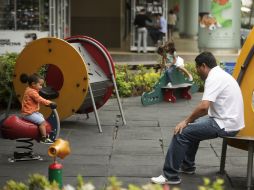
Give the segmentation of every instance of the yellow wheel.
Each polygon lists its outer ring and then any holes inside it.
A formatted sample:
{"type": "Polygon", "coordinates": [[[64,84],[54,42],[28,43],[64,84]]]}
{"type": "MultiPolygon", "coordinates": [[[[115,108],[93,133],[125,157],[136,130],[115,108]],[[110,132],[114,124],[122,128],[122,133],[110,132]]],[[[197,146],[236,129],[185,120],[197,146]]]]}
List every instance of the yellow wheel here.
{"type": "MultiPolygon", "coordinates": [[[[22,83],[20,80],[20,76],[23,74],[31,75],[29,74],[37,73],[43,66],[48,65],[52,65],[60,71],[63,77],[63,81],[57,88],[60,96],[53,100],[51,100],[57,103],[58,107],[57,107],[60,120],[68,117],[75,113],[80,107],[84,101],[88,90],[88,75],[86,65],[83,59],[73,46],[67,42],[63,40],[55,38],[42,38],[32,42],[27,46],[24,49],[18,57],[17,62],[15,66],[14,77],[14,81],[13,81],[16,94],[21,102],[24,91],[27,86],[27,84],[22,83]]],[[[47,119],[50,113],[50,109],[42,106],[41,111],[47,119]]],[[[51,77],[51,81],[55,79],[51,77]]],[[[55,78],[56,82],[59,78],[55,78]]],[[[56,75],[55,77],[60,76],[56,75]]]]}

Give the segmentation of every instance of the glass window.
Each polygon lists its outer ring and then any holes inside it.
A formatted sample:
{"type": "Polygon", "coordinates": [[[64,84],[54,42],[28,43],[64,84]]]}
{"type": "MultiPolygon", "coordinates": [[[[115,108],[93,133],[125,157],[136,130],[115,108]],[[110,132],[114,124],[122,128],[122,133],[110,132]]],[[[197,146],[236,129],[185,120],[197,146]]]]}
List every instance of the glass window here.
{"type": "Polygon", "coordinates": [[[0,16],[0,29],[9,30],[14,30],[15,28],[14,21],[15,17],[14,4],[14,0],[7,0],[3,1],[3,3],[2,9],[0,9],[0,11],[2,16],[0,16]]]}
{"type": "Polygon", "coordinates": [[[40,31],[49,31],[49,0],[40,0],[40,7],[39,5],[40,11],[39,10],[40,14],[40,19],[39,17],[40,21],[39,19],[40,25],[40,31]]]}
{"type": "Polygon", "coordinates": [[[244,28],[251,29],[254,24],[254,19],[252,19],[253,15],[253,4],[252,0],[242,0],[241,15],[241,27],[244,28]]]}
{"type": "Polygon", "coordinates": [[[48,31],[49,29],[49,0],[3,0],[3,8],[0,8],[0,16],[0,29],[3,30],[29,30],[48,31]]]}
{"type": "Polygon", "coordinates": [[[254,25],[254,20],[253,15],[254,17],[254,8],[253,4],[254,5],[252,0],[242,0],[241,13],[241,31],[240,29],[241,35],[241,45],[242,47],[249,33],[254,25]]]}

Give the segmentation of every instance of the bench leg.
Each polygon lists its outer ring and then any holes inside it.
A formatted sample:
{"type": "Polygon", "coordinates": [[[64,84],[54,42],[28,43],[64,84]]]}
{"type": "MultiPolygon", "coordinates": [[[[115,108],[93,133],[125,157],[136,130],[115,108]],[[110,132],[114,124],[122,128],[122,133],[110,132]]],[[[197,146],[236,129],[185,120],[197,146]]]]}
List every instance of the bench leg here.
{"type": "Polygon", "coordinates": [[[189,92],[190,87],[185,87],[187,88],[180,89],[182,90],[181,94],[182,98],[189,100],[191,99],[191,96],[189,92]]]}
{"type": "Polygon", "coordinates": [[[173,89],[166,89],[164,92],[164,101],[175,103],[176,101],[176,97],[174,96],[173,89]]]}
{"type": "Polygon", "coordinates": [[[253,162],[253,155],[254,145],[253,141],[249,141],[248,152],[248,157],[247,172],[247,189],[250,190],[252,185],[252,178],[253,162]]]}
{"type": "Polygon", "coordinates": [[[221,174],[225,174],[225,163],[226,159],[227,145],[227,140],[223,138],[222,150],[221,154],[220,169],[219,173],[221,174]]]}

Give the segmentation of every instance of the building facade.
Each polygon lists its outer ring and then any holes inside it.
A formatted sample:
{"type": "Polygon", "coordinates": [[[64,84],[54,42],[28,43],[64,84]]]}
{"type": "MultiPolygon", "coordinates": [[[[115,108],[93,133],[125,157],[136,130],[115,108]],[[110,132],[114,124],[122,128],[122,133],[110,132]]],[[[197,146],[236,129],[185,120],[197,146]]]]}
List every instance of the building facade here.
{"type": "MultiPolygon", "coordinates": [[[[200,44],[201,49],[206,49],[203,44],[208,45],[207,41],[209,37],[218,38],[219,33],[221,37],[230,38],[226,35],[230,32],[221,28],[213,31],[200,28],[199,18],[201,14],[207,12],[208,17],[213,9],[211,6],[214,2],[222,2],[231,5],[232,10],[225,7],[225,12],[220,14],[229,18],[233,17],[232,24],[233,27],[231,32],[234,39],[239,36],[238,32],[234,33],[234,31],[239,30],[241,20],[243,25],[251,28],[253,24],[252,14],[253,6],[252,0],[242,0],[242,4],[233,0],[153,0],[109,0],[105,1],[99,0],[29,0],[0,0],[0,53],[11,52],[20,52],[29,41],[42,37],[49,36],[58,37],[63,39],[68,36],[79,35],[89,36],[96,39],[108,48],[115,49],[121,49],[127,51],[135,51],[136,47],[136,32],[133,24],[135,15],[140,7],[145,8],[150,15],[160,12],[166,19],[168,10],[173,8],[177,13],[177,28],[181,36],[192,37],[198,36],[202,33],[200,44]],[[237,9],[244,8],[241,12],[237,9]],[[221,33],[222,29],[225,33],[221,33]]],[[[210,47],[217,48],[214,44],[215,40],[210,39],[210,47]]],[[[238,48],[238,44],[234,43],[231,48],[238,48]]]]}

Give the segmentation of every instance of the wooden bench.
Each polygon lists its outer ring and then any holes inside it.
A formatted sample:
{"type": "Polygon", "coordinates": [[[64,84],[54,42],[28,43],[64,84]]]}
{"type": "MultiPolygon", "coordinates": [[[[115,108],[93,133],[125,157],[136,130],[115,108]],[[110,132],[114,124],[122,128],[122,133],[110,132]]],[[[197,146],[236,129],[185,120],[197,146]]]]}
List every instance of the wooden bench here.
{"type": "Polygon", "coordinates": [[[164,86],[160,88],[163,90],[164,101],[171,102],[173,103],[176,102],[176,95],[177,93],[179,97],[190,100],[191,98],[191,94],[189,92],[190,87],[191,89],[192,84],[190,83],[184,83],[180,84],[176,84],[171,86],[164,86]]]}
{"type": "Polygon", "coordinates": [[[248,148],[248,153],[247,170],[247,190],[250,190],[252,186],[252,180],[253,162],[254,144],[254,137],[250,136],[236,136],[234,137],[224,137],[223,140],[221,156],[220,165],[220,169],[219,173],[221,174],[225,174],[225,168],[226,156],[228,141],[233,140],[241,142],[241,144],[245,144],[248,148]]]}
{"type": "Polygon", "coordinates": [[[244,150],[248,151],[247,172],[247,189],[250,190],[252,186],[252,177],[253,163],[254,141],[254,119],[253,121],[254,113],[253,109],[254,103],[253,105],[254,74],[253,76],[254,61],[253,56],[254,58],[254,29],[252,29],[244,44],[242,48],[239,56],[232,75],[237,81],[241,89],[243,98],[244,106],[244,111],[245,127],[238,133],[236,137],[224,137],[223,140],[221,159],[220,166],[220,173],[225,173],[225,165],[226,157],[227,145],[244,150]]]}

